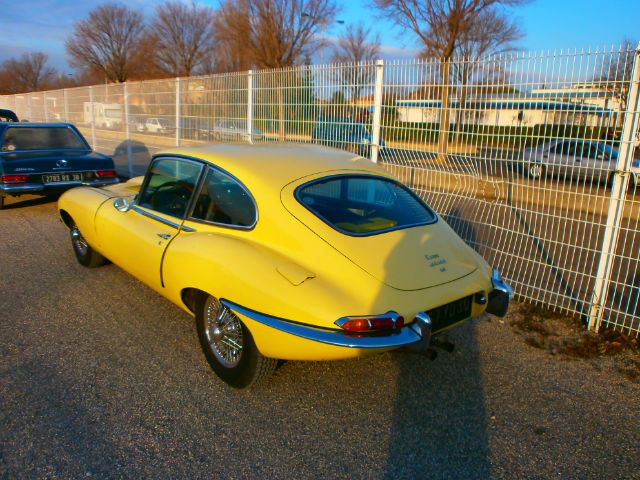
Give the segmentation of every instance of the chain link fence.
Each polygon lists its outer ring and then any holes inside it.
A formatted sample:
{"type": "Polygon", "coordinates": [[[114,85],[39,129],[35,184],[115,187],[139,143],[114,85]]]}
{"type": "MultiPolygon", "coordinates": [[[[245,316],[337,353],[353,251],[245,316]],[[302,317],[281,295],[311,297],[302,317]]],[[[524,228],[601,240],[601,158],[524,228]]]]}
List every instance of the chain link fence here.
{"type": "Polygon", "coordinates": [[[0,107],[14,110],[21,118],[33,121],[64,121],[76,124],[96,150],[112,156],[123,177],[144,174],[152,154],[169,147],[217,142],[312,142],[346,150],[371,158],[419,193],[468,243],[504,273],[521,300],[533,302],[581,317],[593,330],[605,325],[635,336],[640,335],[640,271],[638,267],[640,203],[638,151],[638,93],[640,74],[639,52],[634,49],[622,48],[593,52],[540,53],[444,63],[422,60],[315,66],[96,86],[0,97],[0,107]]]}

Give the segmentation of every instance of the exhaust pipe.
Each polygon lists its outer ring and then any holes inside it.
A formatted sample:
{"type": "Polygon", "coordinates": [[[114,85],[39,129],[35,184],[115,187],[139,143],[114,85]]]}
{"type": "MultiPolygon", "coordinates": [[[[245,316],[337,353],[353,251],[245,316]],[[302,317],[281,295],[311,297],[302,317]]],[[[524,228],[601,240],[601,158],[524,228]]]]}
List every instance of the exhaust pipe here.
{"type": "Polygon", "coordinates": [[[432,338],[431,341],[431,345],[438,348],[444,350],[449,353],[453,352],[456,346],[451,342],[449,340],[448,334],[444,333],[439,335],[432,338]]]}

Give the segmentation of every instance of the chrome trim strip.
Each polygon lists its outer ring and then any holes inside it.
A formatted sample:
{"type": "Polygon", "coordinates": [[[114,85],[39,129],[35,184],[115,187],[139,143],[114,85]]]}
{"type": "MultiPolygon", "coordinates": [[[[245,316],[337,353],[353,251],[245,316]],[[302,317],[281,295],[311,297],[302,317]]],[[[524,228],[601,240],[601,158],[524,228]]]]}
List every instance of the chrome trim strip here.
{"type": "Polygon", "coordinates": [[[510,286],[503,280],[498,270],[494,269],[492,273],[491,281],[494,289],[503,292],[509,296],[509,300],[513,300],[514,296],[514,292],[510,286]]]}
{"type": "Polygon", "coordinates": [[[294,323],[290,321],[266,315],[246,308],[224,299],[220,299],[222,304],[239,314],[264,325],[289,334],[309,340],[340,347],[372,349],[377,348],[397,348],[419,342],[424,339],[410,325],[398,331],[394,331],[387,336],[366,336],[358,337],[345,335],[342,331],[334,330],[325,330],[311,326],[294,323]]]}
{"type": "Polygon", "coordinates": [[[30,184],[12,185],[8,185],[0,184],[0,190],[10,193],[13,192],[30,192],[41,191],[45,189],[44,185],[30,184]]]}
{"type": "Polygon", "coordinates": [[[183,225],[182,225],[181,229],[186,232],[197,232],[197,230],[193,228],[183,225]]]}
{"type": "Polygon", "coordinates": [[[164,218],[151,213],[144,210],[137,205],[133,207],[133,210],[139,213],[144,216],[148,217],[173,228],[177,229],[181,228],[179,224],[172,222],[164,218]]]}

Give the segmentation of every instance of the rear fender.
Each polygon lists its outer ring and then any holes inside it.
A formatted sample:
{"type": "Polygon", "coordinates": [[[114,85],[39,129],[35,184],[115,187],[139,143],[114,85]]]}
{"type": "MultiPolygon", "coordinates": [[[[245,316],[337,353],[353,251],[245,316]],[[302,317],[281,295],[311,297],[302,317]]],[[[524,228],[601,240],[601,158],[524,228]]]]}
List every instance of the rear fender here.
{"type": "Polygon", "coordinates": [[[365,306],[352,295],[348,295],[336,285],[326,279],[318,278],[315,273],[297,264],[281,254],[256,243],[241,240],[230,236],[208,233],[181,233],[169,246],[164,256],[162,268],[165,285],[165,295],[176,304],[189,308],[182,295],[186,289],[195,289],[270,315],[303,323],[335,328],[334,322],[346,312],[367,311],[365,306]]]}

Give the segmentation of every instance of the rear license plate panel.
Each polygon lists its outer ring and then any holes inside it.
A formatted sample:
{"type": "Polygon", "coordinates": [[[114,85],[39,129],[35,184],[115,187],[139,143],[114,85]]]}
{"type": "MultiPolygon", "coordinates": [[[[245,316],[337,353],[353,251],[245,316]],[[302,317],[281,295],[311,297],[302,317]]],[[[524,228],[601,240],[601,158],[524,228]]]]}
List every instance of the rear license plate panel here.
{"type": "Polygon", "coordinates": [[[58,174],[42,175],[42,182],[46,184],[47,183],[54,183],[73,182],[82,180],[82,173],[66,173],[64,174],[58,174]]]}
{"type": "Polygon", "coordinates": [[[472,296],[466,297],[430,310],[426,312],[429,316],[432,322],[432,331],[436,332],[465,319],[471,316],[472,304],[472,296]]]}

